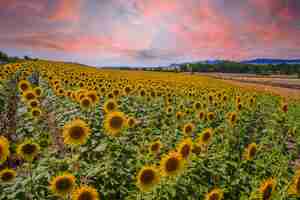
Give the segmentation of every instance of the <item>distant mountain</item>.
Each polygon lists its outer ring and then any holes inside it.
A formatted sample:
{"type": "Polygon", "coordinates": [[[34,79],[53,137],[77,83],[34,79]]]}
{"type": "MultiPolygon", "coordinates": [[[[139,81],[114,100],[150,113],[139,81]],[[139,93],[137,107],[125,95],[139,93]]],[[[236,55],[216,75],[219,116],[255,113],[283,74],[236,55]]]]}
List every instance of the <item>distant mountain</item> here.
{"type": "Polygon", "coordinates": [[[274,59],[262,58],[258,58],[260,59],[256,59],[244,61],[243,61],[239,63],[246,64],[300,64],[300,59],[274,59]]]}

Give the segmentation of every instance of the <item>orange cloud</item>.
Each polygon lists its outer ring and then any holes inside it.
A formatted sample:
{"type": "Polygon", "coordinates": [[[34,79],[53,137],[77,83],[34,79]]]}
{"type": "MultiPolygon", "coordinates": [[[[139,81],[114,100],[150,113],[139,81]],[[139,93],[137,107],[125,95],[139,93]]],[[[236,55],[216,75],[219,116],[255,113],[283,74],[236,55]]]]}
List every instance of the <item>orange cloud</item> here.
{"type": "Polygon", "coordinates": [[[51,21],[68,21],[75,22],[79,20],[80,18],[80,8],[81,4],[80,0],[59,0],[57,5],[55,7],[54,12],[50,15],[48,19],[51,21]]]}

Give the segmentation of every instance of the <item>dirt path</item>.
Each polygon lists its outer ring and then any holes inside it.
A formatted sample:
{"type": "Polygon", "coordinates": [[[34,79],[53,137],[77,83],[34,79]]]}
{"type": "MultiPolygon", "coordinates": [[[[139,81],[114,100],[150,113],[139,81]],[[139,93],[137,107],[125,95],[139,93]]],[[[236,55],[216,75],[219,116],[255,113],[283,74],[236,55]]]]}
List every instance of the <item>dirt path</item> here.
{"type": "Polygon", "coordinates": [[[298,89],[294,89],[282,87],[267,85],[262,84],[264,83],[252,83],[235,80],[228,80],[222,79],[222,81],[224,81],[233,85],[241,86],[246,88],[253,89],[260,91],[269,92],[278,95],[288,98],[296,99],[300,99],[300,90],[298,89]]]}

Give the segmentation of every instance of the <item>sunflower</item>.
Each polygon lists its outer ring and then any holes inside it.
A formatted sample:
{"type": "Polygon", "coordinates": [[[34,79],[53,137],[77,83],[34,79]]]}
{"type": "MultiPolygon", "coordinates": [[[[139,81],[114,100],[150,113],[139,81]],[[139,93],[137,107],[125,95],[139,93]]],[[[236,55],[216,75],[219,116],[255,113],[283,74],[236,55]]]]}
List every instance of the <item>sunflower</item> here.
{"type": "Polygon", "coordinates": [[[109,99],[109,100],[105,102],[103,108],[106,113],[112,112],[117,110],[118,105],[117,105],[116,101],[112,100],[114,99],[109,99]]]}
{"type": "Polygon", "coordinates": [[[32,116],[36,118],[41,116],[42,112],[39,108],[32,108],[30,113],[31,113],[32,116]]]}
{"type": "Polygon", "coordinates": [[[283,103],[281,106],[281,110],[285,113],[289,112],[288,111],[288,104],[287,103],[283,103]]]}
{"type": "Polygon", "coordinates": [[[159,170],[157,170],[157,168],[153,166],[144,166],[138,173],[137,178],[137,182],[136,184],[141,191],[146,192],[150,190],[159,183],[160,179],[159,170]]]}
{"type": "Polygon", "coordinates": [[[4,169],[0,171],[0,178],[1,182],[6,183],[12,182],[15,179],[16,175],[16,171],[12,169],[4,169]]]}
{"type": "Polygon", "coordinates": [[[82,186],[80,186],[80,187],[73,191],[72,196],[72,200],[100,200],[99,195],[96,189],[92,187],[84,185],[82,186]]]}
{"type": "Polygon", "coordinates": [[[199,144],[195,142],[194,144],[193,142],[192,151],[193,153],[197,155],[199,155],[200,154],[202,150],[201,145],[199,145],[199,144]]]}
{"type": "Polygon", "coordinates": [[[153,142],[149,145],[149,151],[154,154],[158,154],[159,153],[162,146],[162,143],[158,140],[153,142]]]}
{"type": "Polygon", "coordinates": [[[210,192],[206,194],[205,200],[222,200],[223,198],[223,191],[220,189],[217,188],[210,191],[210,192]]]}
{"type": "Polygon", "coordinates": [[[36,98],[36,96],[33,90],[26,90],[23,94],[24,99],[27,101],[28,101],[32,100],[36,98]]]}
{"type": "Polygon", "coordinates": [[[3,136],[0,136],[0,165],[5,162],[10,154],[9,147],[9,143],[7,139],[3,136]]]}
{"type": "Polygon", "coordinates": [[[181,154],[177,152],[173,151],[171,152],[170,152],[161,159],[160,164],[160,168],[162,175],[167,176],[175,176],[179,174],[183,171],[184,165],[184,160],[181,154]]]}
{"type": "Polygon", "coordinates": [[[294,196],[299,198],[300,196],[300,170],[298,170],[295,174],[291,183],[288,190],[288,194],[291,196],[294,196]]]}
{"type": "Polygon", "coordinates": [[[134,128],[136,124],[137,123],[135,118],[131,117],[129,117],[126,122],[127,122],[127,127],[132,128],[134,128]]]}
{"type": "Polygon", "coordinates": [[[54,177],[50,183],[50,190],[55,194],[62,197],[66,196],[72,192],[75,186],[75,180],[76,178],[72,175],[67,173],[62,175],[54,177]]]}
{"type": "Polygon", "coordinates": [[[126,119],[124,113],[120,112],[111,112],[106,115],[104,121],[104,127],[107,132],[108,133],[112,135],[112,136],[116,136],[120,133],[126,122],[126,119]]]}
{"type": "Polygon", "coordinates": [[[204,120],[205,118],[205,112],[204,111],[200,111],[198,114],[198,118],[201,120],[204,120]]]}
{"type": "Polygon", "coordinates": [[[197,143],[200,145],[207,145],[211,142],[213,135],[213,129],[211,128],[206,128],[208,129],[204,129],[197,140],[197,143]]]}
{"type": "Polygon", "coordinates": [[[237,113],[235,112],[231,112],[229,113],[228,114],[228,120],[231,126],[234,126],[236,124],[237,120],[237,113]]]}
{"type": "Polygon", "coordinates": [[[194,124],[190,123],[188,123],[184,125],[183,129],[183,133],[187,135],[190,135],[194,130],[194,124]]]}
{"type": "Polygon", "coordinates": [[[87,140],[91,133],[91,130],[86,122],[80,119],[75,119],[65,124],[63,128],[63,133],[64,143],[70,145],[81,145],[85,144],[87,140]]]}
{"type": "Polygon", "coordinates": [[[181,120],[183,118],[184,114],[185,113],[178,111],[180,112],[176,112],[176,118],[177,120],[181,120]]]}
{"type": "Polygon", "coordinates": [[[38,100],[37,99],[33,99],[29,101],[28,104],[31,108],[34,108],[39,107],[40,104],[38,100]]]}
{"type": "Polygon", "coordinates": [[[26,80],[21,80],[20,82],[19,80],[18,86],[19,90],[23,92],[24,92],[31,89],[30,82],[29,82],[26,80]]]}
{"type": "Polygon", "coordinates": [[[252,143],[248,145],[244,152],[244,159],[247,160],[252,160],[255,156],[257,152],[257,145],[256,143],[252,143]]]}
{"type": "Polygon", "coordinates": [[[201,108],[201,103],[200,102],[196,102],[193,104],[193,108],[196,110],[200,110],[201,108]]]}
{"type": "Polygon", "coordinates": [[[96,104],[99,100],[99,98],[97,92],[93,90],[89,91],[86,93],[86,96],[90,98],[91,99],[93,104],[96,104]]]}
{"type": "Polygon", "coordinates": [[[261,200],[270,200],[275,189],[276,184],[276,180],[272,178],[270,178],[262,182],[259,188],[259,193],[261,196],[261,200]]]}
{"type": "Polygon", "coordinates": [[[17,148],[17,154],[22,158],[27,161],[32,162],[37,155],[38,155],[40,148],[40,146],[36,143],[33,142],[29,140],[20,144],[17,148]]]}
{"type": "Polygon", "coordinates": [[[179,152],[184,159],[186,159],[190,156],[192,149],[193,143],[191,138],[187,138],[183,140],[182,140],[179,144],[177,148],[177,152],[179,152]]]}
{"type": "Polygon", "coordinates": [[[83,109],[87,109],[91,107],[93,103],[92,99],[90,97],[86,96],[81,99],[80,100],[80,105],[83,109]]]}
{"type": "Polygon", "coordinates": [[[207,119],[210,121],[214,120],[215,116],[215,113],[213,112],[208,112],[207,115],[207,119]]]}
{"type": "Polygon", "coordinates": [[[173,107],[172,106],[168,106],[166,109],[166,111],[167,115],[171,115],[173,111],[173,107]]]}
{"type": "Polygon", "coordinates": [[[33,90],[35,95],[38,97],[40,97],[42,94],[42,89],[39,87],[35,87],[33,90]]]}

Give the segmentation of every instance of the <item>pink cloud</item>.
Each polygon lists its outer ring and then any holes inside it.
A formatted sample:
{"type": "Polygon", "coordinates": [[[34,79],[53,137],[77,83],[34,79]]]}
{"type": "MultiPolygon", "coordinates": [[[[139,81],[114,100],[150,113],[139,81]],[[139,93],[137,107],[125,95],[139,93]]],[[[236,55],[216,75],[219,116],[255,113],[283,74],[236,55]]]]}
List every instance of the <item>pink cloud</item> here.
{"type": "Polygon", "coordinates": [[[51,21],[68,21],[75,22],[79,20],[80,16],[80,0],[59,0],[57,4],[53,13],[51,13],[48,19],[51,21]]]}

